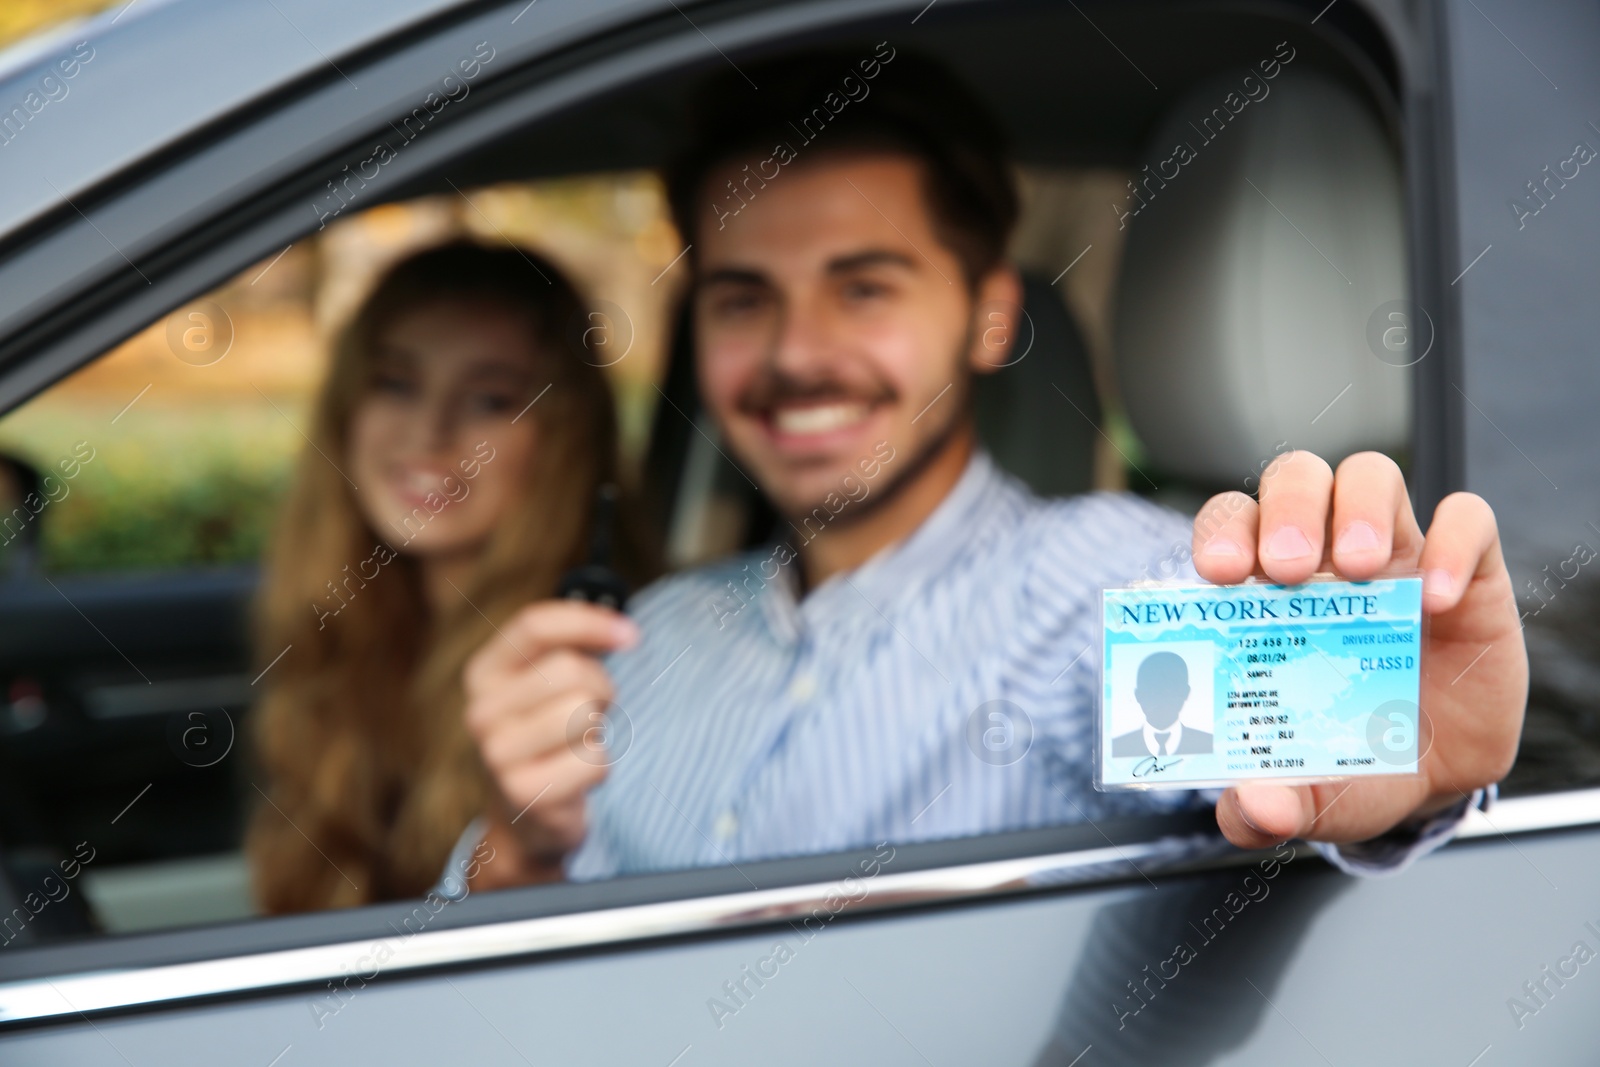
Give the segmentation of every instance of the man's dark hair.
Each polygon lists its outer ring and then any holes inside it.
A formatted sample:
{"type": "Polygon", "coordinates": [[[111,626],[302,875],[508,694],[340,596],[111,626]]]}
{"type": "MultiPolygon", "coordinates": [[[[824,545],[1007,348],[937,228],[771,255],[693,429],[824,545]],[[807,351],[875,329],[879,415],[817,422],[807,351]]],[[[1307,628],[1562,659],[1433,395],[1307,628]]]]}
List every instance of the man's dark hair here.
{"type": "Polygon", "coordinates": [[[924,165],[924,189],[936,234],[960,259],[969,288],[1002,260],[1019,205],[999,124],[977,95],[941,63],[883,45],[803,53],[723,72],[703,85],[693,109],[687,144],[665,170],[667,193],[675,222],[685,241],[693,243],[696,223],[709,215],[724,225],[771,181],[782,181],[782,170],[819,152],[886,151],[912,156],[924,165]],[[721,189],[706,189],[708,174],[729,163],[743,163],[737,184],[721,189]]]}

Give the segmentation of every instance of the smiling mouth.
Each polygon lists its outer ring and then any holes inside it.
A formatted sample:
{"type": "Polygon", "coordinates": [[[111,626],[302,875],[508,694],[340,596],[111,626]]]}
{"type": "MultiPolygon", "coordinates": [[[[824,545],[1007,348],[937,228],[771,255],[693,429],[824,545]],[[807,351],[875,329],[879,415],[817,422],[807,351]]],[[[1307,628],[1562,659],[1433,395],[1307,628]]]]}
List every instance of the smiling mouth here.
{"type": "Polygon", "coordinates": [[[813,436],[851,429],[865,421],[871,413],[874,405],[859,401],[842,401],[820,404],[786,405],[775,407],[766,413],[766,420],[771,428],[786,436],[813,436]]]}
{"type": "Polygon", "coordinates": [[[402,468],[391,472],[389,480],[394,489],[404,498],[410,502],[422,502],[431,494],[446,495],[446,474],[441,472],[414,468],[402,468]]]}

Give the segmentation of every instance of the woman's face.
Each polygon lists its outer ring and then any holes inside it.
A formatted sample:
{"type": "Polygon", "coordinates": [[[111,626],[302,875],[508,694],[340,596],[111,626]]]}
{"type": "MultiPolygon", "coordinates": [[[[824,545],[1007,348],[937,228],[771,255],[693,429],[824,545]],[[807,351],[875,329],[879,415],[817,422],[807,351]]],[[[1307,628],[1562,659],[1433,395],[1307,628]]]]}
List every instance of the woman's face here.
{"type": "Polygon", "coordinates": [[[536,360],[526,320],[514,311],[486,302],[442,298],[416,307],[393,319],[376,337],[372,380],[352,413],[349,442],[349,472],[363,516],[390,545],[402,553],[440,559],[478,552],[523,490],[535,443],[535,421],[528,408],[545,383],[536,381],[536,360]]]}

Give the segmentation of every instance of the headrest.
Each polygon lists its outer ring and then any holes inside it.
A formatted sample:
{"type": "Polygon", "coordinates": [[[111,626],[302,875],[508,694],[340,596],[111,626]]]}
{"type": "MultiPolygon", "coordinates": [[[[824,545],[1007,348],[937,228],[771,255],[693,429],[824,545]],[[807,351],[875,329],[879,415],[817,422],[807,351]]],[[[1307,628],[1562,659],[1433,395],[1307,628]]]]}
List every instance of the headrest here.
{"type": "Polygon", "coordinates": [[[1102,417],[1085,342],[1062,296],[1046,277],[1024,273],[1023,320],[1005,366],[975,377],[973,403],[979,438],[998,464],[1042,496],[1065,496],[1093,489],[1095,446],[1102,417]]]}
{"type": "Polygon", "coordinates": [[[1410,322],[1406,280],[1401,178],[1396,153],[1379,120],[1354,93],[1316,72],[1285,69],[1271,82],[1241,71],[1206,81],[1188,93],[1157,128],[1125,206],[1127,235],[1115,321],[1115,375],[1131,422],[1155,467],[1208,486],[1239,486],[1261,463],[1286,447],[1313,451],[1334,464],[1355,450],[1401,448],[1409,437],[1411,381],[1409,342],[1431,335],[1431,327],[1410,322]],[[1369,323],[1380,320],[1382,348],[1369,343],[1369,323]]]}

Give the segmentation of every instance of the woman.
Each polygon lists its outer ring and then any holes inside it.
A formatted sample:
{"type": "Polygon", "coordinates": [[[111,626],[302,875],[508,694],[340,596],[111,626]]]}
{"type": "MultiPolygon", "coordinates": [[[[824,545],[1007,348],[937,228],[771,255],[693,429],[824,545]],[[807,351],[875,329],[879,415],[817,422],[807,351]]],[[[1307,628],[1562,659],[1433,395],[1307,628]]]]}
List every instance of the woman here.
{"type": "Polygon", "coordinates": [[[552,595],[564,570],[585,561],[596,492],[616,477],[615,418],[604,376],[576,347],[581,301],[554,265],[512,249],[493,250],[462,242],[419,253],[389,270],[342,333],[270,556],[259,615],[260,650],[267,688],[255,724],[259,757],[269,779],[247,841],[258,900],[267,913],[335,907],[420,895],[434,883],[461,829],[487,804],[486,778],[462,720],[461,672],[465,661],[517,607],[552,595]]]}

